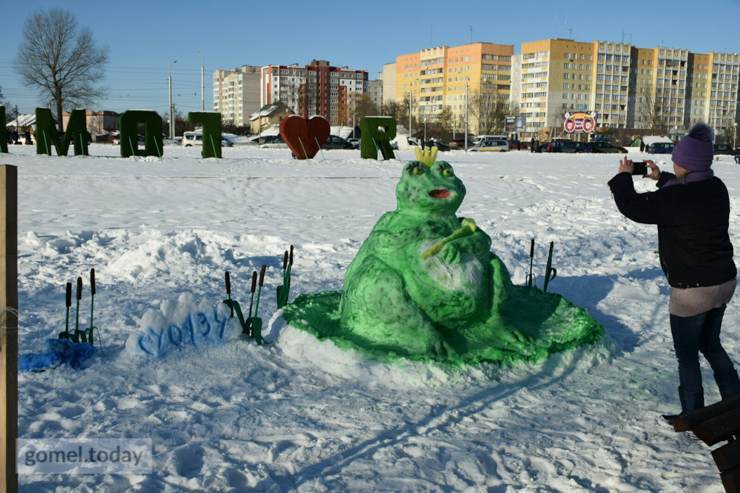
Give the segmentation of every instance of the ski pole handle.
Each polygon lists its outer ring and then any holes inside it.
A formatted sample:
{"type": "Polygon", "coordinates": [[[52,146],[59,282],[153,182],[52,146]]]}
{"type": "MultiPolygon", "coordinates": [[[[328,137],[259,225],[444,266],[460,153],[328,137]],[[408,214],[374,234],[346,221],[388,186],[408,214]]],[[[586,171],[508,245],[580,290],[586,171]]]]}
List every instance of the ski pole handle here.
{"type": "Polygon", "coordinates": [[[81,300],[82,294],[82,278],[78,276],[77,281],[76,298],[78,301],[81,300]]]}
{"type": "Polygon", "coordinates": [[[65,303],[67,308],[71,307],[72,287],[72,283],[67,281],[66,286],[66,290],[65,303]]]}
{"type": "Polygon", "coordinates": [[[294,246],[292,245],[290,245],[289,262],[289,264],[287,265],[291,266],[293,265],[294,255],[294,246]]]}
{"type": "Polygon", "coordinates": [[[253,271],[251,287],[251,292],[252,294],[255,293],[257,284],[257,272],[255,271],[253,271]]]}
{"type": "Polygon", "coordinates": [[[92,268],[91,267],[90,274],[90,283],[91,295],[95,296],[96,292],[95,271],[95,270],[96,269],[92,268]]]}
{"type": "Polygon", "coordinates": [[[261,268],[259,278],[259,286],[262,287],[264,283],[264,281],[266,270],[266,265],[263,265],[261,268]]]}
{"type": "Polygon", "coordinates": [[[230,275],[229,271],[225,271],[225,286],[227,294],[230,299],[231,296],[231,286],[230,275]]]}
{"type": "Polygon", "coordinates": [[[533,238],[531,239],[530,250],[530,258],[531,260],[534,256],[535,240],[534,238],[533,238]]]}
{"type": "Polygon", "coordinates": [[[286,270],[287,268],[289,257],[289,255],[287,249],[284,253],[283,260],[283,270],[286,270]]]}

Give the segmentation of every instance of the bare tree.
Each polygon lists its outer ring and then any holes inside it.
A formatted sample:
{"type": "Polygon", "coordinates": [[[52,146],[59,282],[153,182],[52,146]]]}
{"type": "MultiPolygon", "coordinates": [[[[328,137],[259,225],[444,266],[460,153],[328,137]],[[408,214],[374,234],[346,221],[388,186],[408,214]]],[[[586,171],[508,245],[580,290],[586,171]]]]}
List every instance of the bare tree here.
{"type": "Polygon", "coordinates": [[[498,134],[505,132],[505,119],[509,112],[508,103],[502,99],[500,95],[474,93],[470,99],[469,110],[470,116],[478,121],[478,134],[485,134],[493,133],[498,134]]]}
{"type": "Polygon", "coordinates": [[[22,44],[19,49],[15,63],[16,68],[26,84],[38,88],[42,97],[55,106],[58,129],[63,132],[62,114],[64,110],[92,103],[102,97],[103,92],[98,84],[104,77],[104,66],[108,60],[107,48],[96,48],[91,30],[84,28],[79,29],[74,15],[66,10],[53,9],[43,12],[37,12],[27,19],[24,27],[22,44]]]}
{"type": "Polygon", "coordinates": [[[642,126],[647,128],[655,133],[662,134],[667,133],[669,126],[667,118],[664,114],[663,109],[659,103],[655,99],[649,91],[644,91],[642,100],[638,107],[638,109],[642,126]]]}

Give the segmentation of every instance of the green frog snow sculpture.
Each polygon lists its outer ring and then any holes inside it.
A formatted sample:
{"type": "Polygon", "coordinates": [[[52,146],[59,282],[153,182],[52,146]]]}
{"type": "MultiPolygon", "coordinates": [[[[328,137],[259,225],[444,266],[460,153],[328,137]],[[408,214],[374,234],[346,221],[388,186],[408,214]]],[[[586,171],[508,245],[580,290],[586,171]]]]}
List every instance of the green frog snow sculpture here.
{"type": "Polygon", "coordinates": [[[397,209],[384,214],[376,224],[346,272],[342,291],[302,295],[284,309],[283,316],[291,326],[308,331],[321,339],[330,339],[340,346],[359,350],[379,359],[431,360],[456,364],[487,362],[509,363],[518,360],[542,360],[550,353],[593,342],[602,336],[603,330],[583,309],[576,307],[559,295],[513,285],[505,265],[491,250],[491,239],[469,218],[460,218],[455,214],[466,194],[466,188],[449,163],[436,160],[435,150],[417,153],[417,159],[405,165],[396,189],[397,209]]]}

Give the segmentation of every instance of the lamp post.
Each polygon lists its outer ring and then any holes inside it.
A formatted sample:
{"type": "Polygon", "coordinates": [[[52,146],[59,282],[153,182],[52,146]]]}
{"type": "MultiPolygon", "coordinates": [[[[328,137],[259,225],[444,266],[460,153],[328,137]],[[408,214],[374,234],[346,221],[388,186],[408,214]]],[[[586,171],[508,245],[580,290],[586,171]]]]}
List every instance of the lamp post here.
{"type": "Polygon", "coordinates": [[[737,141],[736,143],[737,137],[737,128],[738,124],[739,123],[735,122],[733,124],[733,152],[737,147],[737,141]]]}

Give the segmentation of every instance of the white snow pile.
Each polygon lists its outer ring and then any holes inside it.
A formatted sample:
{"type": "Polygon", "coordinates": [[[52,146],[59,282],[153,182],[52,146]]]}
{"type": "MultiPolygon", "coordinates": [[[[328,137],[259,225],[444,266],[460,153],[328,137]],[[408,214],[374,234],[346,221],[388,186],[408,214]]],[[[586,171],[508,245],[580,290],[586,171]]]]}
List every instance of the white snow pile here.
{"type": "Polygon", "coordinates": [[[229,309],[222,303],[213,305],[206,301],[194,302],[192,293],[181,293],[177,299],[163,301],[159,310],[147,310],[140,323],[140,332],[131,334],[126,341],[126,352],[132,357],[153,357],[160,358],[184,351],[197,351],[206,346],[224,344],[238,339],[242,330],[236,318],[231,318],[229,309]]]}
{"type": "MultiPolygon", "coordinates": [[[[302,293],[341,289],[344,272],[382,212],[395,208],[395,185],[409,150],[390,162],[360,160],[358,151],[324,151],[311,161],[293,161],[288,149],[223,148],[224,159],[201,159],[199,148],[166,147],[163,159],[121,159],[117,147],[92,144],[89,157],[35,156],[32,149],[14,145],[2,161],[19,167],[19,279],[21,352],[35,352],[64,327],[64,284],[96,267],[95,321],[101,347],[91,367],[81,372],[64,369],[20,375],[19,433],[22,438],[151,438],[155,466],[150,474],[21,476],[22,491],[219,492],[270,491],[520,491],[721,492],[719,477],[706,446],[670,430],[659,414],[678,410],[676,366],[668,323],[668,286],[658,265],[656,228],[627,222],[616,210],[605,182],[616,172],[619,156],[511,153],[470,155],[460,152],[442,153],[468,187],[459,215],[473,218],[492,238],[492,248],[510,269],[514,283],[525,283],[530,239],[536,237],[535,272],[540,287],[549,241],[555,241],[554,265],[559,273],[550,288],[583,307],[607,329],[604,344],[556,355],[542,364],[503,369],[488,366],[452,371],[426,364],[379,364],[285,325],[275,307],[283,250],[295,244],[291,299],[302,293]],[[223,272],[231,272],[233,298],[248,308],[251,273],[268,266],[260,307],[268,343],[262,347],[229,333],[210,342],[207,336],[225,315],[223,272]],[[131,358],[142,335],[158,342],[160,333],[167,343],[164,357],[131,358]]],[[[730,236],[738,246],[740,167],[723,155],[713,167],[729,188],[732,204],[730,236]]],[[[740,362],[740,312],[733,302],[726,311],[722,340],[735,363],[740,362]]],[[[703,368],[707,402],[719,399],[709,368],[703,368]]],[[[84,290],[79,324],[86,327],[89,319],[89,292],[84,290]]],[[[637,187],[647,191],[651,184],[644,180],[637,187]]]]}

